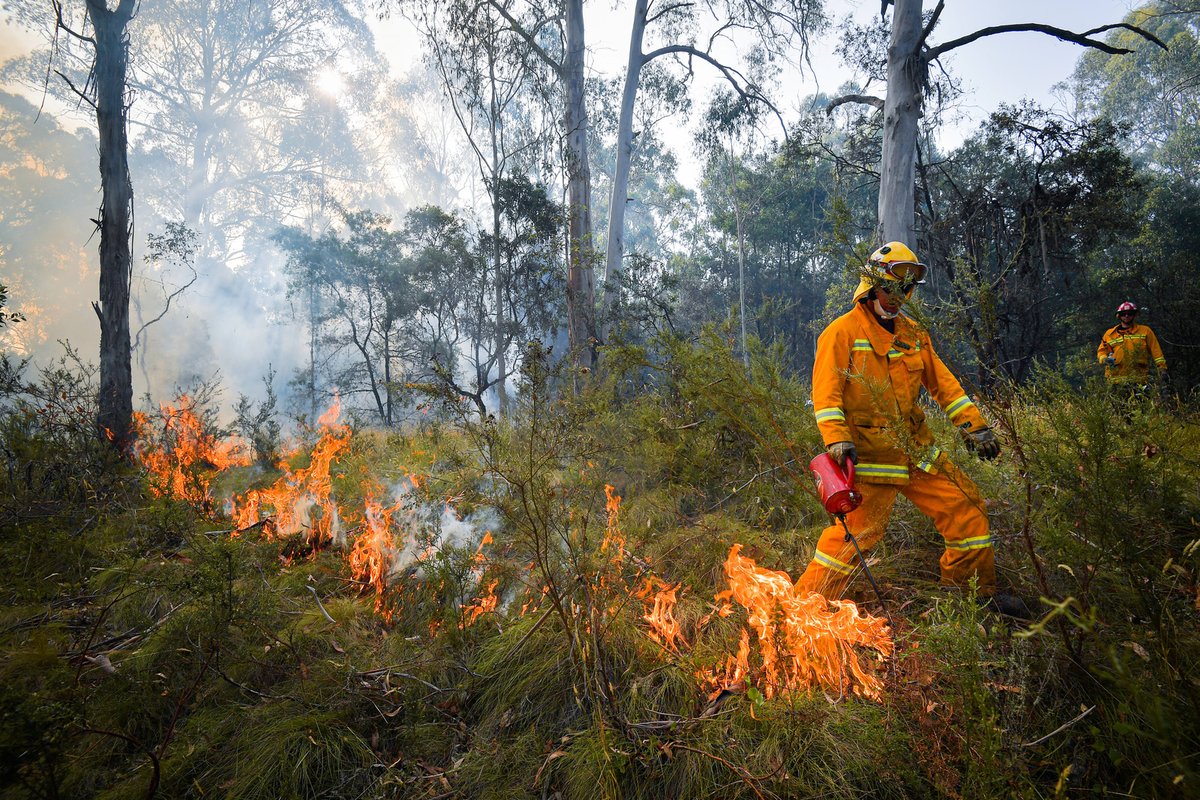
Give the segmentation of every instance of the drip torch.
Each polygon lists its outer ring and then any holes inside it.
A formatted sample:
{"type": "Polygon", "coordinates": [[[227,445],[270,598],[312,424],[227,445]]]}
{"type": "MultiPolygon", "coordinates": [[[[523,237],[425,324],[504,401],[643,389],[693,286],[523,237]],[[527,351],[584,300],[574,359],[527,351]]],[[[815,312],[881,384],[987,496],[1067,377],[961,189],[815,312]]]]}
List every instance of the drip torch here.
{"type": "Polygon", "coordinates": [[[851,543],[858,557],[860,564],[877,596],[893,630],[896,630],[882,595],[856,539],[847,525],[846,515],[862,504],[863,496],[855,487],[855,466],[853,461],[847,458],[845,472],[840,468],[835,460],[827,453],[823,453],[812,459],[809,466],[822,504],[827,512],[838,519],[845,532],[844,541],[851,543]]]}

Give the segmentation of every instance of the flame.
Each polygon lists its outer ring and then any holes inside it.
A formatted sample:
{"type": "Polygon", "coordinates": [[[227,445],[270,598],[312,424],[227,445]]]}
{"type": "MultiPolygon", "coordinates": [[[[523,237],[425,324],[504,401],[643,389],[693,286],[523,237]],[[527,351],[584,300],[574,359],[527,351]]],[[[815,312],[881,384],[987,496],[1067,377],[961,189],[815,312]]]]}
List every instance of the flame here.
{"type": "Polygon", "coordinates": [[[149,476],[151,492],[158,496],[167,496],[186,501],[204,509],[211,508],[210,483],[216,472],[230,467],[248,465],[251,459],[243,442],[235,437],[224,442],[205,429],[204,422],[193,412],[194,402],[186,395],[180,395],[176,404],[160,403],[160,416],[153,419],[143,412],[134,412],[134,422],[137,432],[135,456],[149,476]]]}
{"type": "Polygon", "coordinates": [[[614,550],[613,559],[614,563],[620,563],[626,542],[619,525],[619,517],[621,502],[621,496],[616,493],[613,486],[605,484],[607,522],[605,533],[600,552],[606,552],[610,547],[614,550]]]}
{"type": "Polygon", "coordinates": [[[340,411],[340,398],[335,398],[334,403],[319,419],[321,434],[312,452],[309,466],[293,471],[285,461],[278,466],[285,472],[271,487],[252,491],[235,501],[232,516],[237,527],[243,529],[260,522],[263,506],[272,508],[272,528],[278,535],[287,536],[306,528],[308,542],[315,547],[324,546],[333,540],[341,515],[332,494],[331,466],[349,443],[351,432],[348,426],[336,424],[340,411]]]}
{"type": "Polygon", "coordinates": [[[377,501],[369,498],[365,504],[365,530],[357,539],[348,557],[349,564],[353,577],[375,590],[375,609],[388,623],[395,612],[384,603],[390,566],[398,549],[392,530],[392,516],[397,507],[385,508],[377,501]]]}
{"type": "Polygon", "coordinates": [[[340,395],[335,395],[332,403],[328,409],[319,416],[317,423],[319,428],[332,428],[340,417],[341,409],[341,404],[340,395]]]}
{"type": "Polygon", "coordinates": [[[482,614],[495,612],[498,604],[498,597],[494,592],[500,580],[496,579],[490,581],[483,594],[471,604],[463,608],[463,617],[459,627],[465,628],[472,626],[482,614]]]}
{"type": "Polygon", "coordinates": [[[797,591],[787,573],[760,568],[752,559],[740,555],[741,544],[734,544],[724,566],[730,588],[716,597],[718,601],[733,600],[747,611],[748,617],[737,655],[729,657],[722,668],[702,673],[701,678],[712,688],[731,685],[745,679],[760,687],[767,698],[783,693],[818,688],[840,692],[848,689],[858,696],[874,699],[881,697],[883,682],[863,667],[857,647],[876,651],[880,658],[892,655],[894,644],[886,620],[861,613],[851,601],[827,601],[821,594],[797,591]],[[762,666],[755,668],[750,660],[750,630],[755,632],[762,666]]]}
{"type": "MultiPolygon", "coordinates": [[[[676,652],[688,644],[682,635],[679,623],[675,618],[673,611],[677,601],[676,592],[682,585],[665,585],[654,594],[651,610],[642,616],[649,626],[648,635],[666,649],[676,652]]],[[[653,590],[653,580],[647,579],[647,594],[653,590]]]]}

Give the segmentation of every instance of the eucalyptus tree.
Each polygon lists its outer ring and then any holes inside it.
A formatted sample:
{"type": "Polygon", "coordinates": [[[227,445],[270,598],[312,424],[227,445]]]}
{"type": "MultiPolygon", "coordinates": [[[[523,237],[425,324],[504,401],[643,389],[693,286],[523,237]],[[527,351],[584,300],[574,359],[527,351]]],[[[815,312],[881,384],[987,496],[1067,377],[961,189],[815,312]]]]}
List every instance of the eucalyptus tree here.
{"type": "MultiPolygon", "coordinates": [[[[94,111],[98,135],[99,165],[102,199],[97,218],[92,220],[99,231],[99,301],[91,303],[100,323],[100,378],[97,425],[99,435],[124,452],[132,442],[132,362],[130,332],[131,242],[134,194],[128,159],[128,76],[130,43],[129,27],[139,5],[133,0],[120,0],[112,10],[104,0],[88,0],[75,4],[53,3],[55,43],[61,35],[64,46],[54,62],[56,72],[73,95],[94,111]],[[70,68],[87,64],[86,81],[70,68]]],[[[30,9],[16,8],[19,17],[30,9]]]]}
{"type": "MultiPolygon", "coordinates": [[[[377,0],[384,7],[395,5],[414,18],[438,12],[456,21],[456,25],[467,29],[476,17],[487,18],[491,27],[493,15],[498,16],[507,28],[523,45],[524,53],[508,51],[518,58],[534,57],[550,74],[553,91],[545,96],[559,122],[559,142],[567,203],[566,226],[567,267],[566,294],[567,331],[572,357],[583,372],[594,364],[596,337],[593,231],[591,208],[592,183],[589,155],[589,118],[586,101],[585,59],[586,45],[582,0],[558,0],[550,3],[528,2],[520,3],[509,0],[377,0]]],[[[453,27],[442,32],[453,33],[453,27]]]]}
{"type": "Polygon", "coordinates": [[[754,156],[761,106],[748,102],[746,98],[727,91],[718,91],[711,99],[696,138],[699,151],[710,162],[709,173],[719,184],[719,189],[712,193],[734,218],[738,269],[738,312],[743,363],[749,369],[749,351],[747,347],[746,264],[747,251],[746,234],[747,217],[757,212],[763,198],[761,192],[749,185],[746,174],[745,161],[754,156]]]}
{"type": "Polygon", "coordinates": [[[657,59],[675,59],[684,63],[690,76],[695,61],[703,62],[718,71],[738,96],[749,102],[761,103],[773,108],[764,88],[746,75],[741,66],[726,63],[719,55],[719,45],[733,41],[734,32],[752,36],[758,59],[787,58],[797,40],[801,46],[801,58],[807,58],[808,36],[825,26],[822,0],[706,0],[701,4],[671,0],[635,0],[630,30],[630,40],[617,135],[616,158],[609,215],[604,282],[612,281],[621,270],[624,256],[624,224],[629,182],[629,171],[634,145],[633,117],[643,70],[657,59]],[[704,20],[713,19],[714,25],[705,31],[708,40],[699,45],[704,36],[697,36],[704,20]],[[662,40],[650,51],[645,50],[648,35],[662,40]]]}
{"type": "MultiPolygon", "coordinates": [[[[686,78],[674,73],[664,60],[648,65],[642,74],[642,83],[634,113],[634,127],[637,132],[637,145],[631,156],[624,230],[627,248],[649,259],[661,259],[678,243],[672,242],[671,228],[679,226],[678,214],[688,212],[688,204],[679,204],[680,193],[686,191],[678,181],[680,161],[669,139],[664,121],[684,117],[691,112],[692,103],[686,78]]],[[[598,219],[608,219],[616,158],[623,77],[613,76],[606,78],[593,78],[590,91],[593,140],[593,214],[598,219]]],[[[602,326],[619,321],[611,316],[599,322],[602,326]]]]}
{"type": "MultiPolygon", "coordinates": [[[[709,265],[709,279],[701,286],[728,287],[727,292],[707,300],[709,315],[723,315],[732,307],[745,307],[745,336],[756,335],[763,343],[779,347],[799,373],[810,367],[815,337],[814,320],[819,320],[824,312],[827,290],[842,259],[829,252],[848,194],[836,175],[833,162],[798,144],[808,132],[794,127],[787,145],[782,147],[716,132],[731,122],[719,119],[733,108],[719,105],[715,110],[720,116],[709,125],[711,146],[701,186],[708,213],[708,224],[716,235],[701,259],[709,265]]],[[[704,293],[687,286],[696,297],[704,293]]]]}
{"type": "Polygon", "coordinates": [[[878,212],[880,236],[883,240],[915,241],[914,220],[918,129],[925,96],[930,86],[930,66],[947,53],[985,37],[1013,32],[1038,32],[1072,43],[1111,54],[1132,53],[1129,47],[1116,46],[1095,37],[1110,30],[1125,29],[1162,47],[1163,43],[1144,29],[1125,23],[1116,23],[1078,32],[1039,23],[1019,23],[985,27],[960,37],[935,45],[929,41],[945,7],[945,0],[940,0],[928,15],[923,15],[923,0],[882,0],[881,14],[886,15],[889,6],[894,6],[886,62],[887,93],[885,98],[856,94],[837,99],[831,105],[835,107],[845,102],[865,103],[882,109],[883,121],[878,212]]]}
{"type": "Polygon", "coordinates": [[[1133,51],[1120,56],[1093,49],[1083,55],[1067,85],[1083,114],[1107,116],[1120,126],[1138,156],[1192,183],[1200,182],[1200,1],[1156,0],[1138,8],[1125,18],[1125,22],[1151,33],[1169,47],[1165,50],[1127,29],[1114,30],[1105,38],[1108,44],[1133,51]]]}
{"type": "MultiPolygon", "coordinates": [[[[246,259],[239,251],[249,235],[266,233],[298,212],[305,185],[324,184],[344,150],[329,135],[345,124],[335,103],[318,103],[317,79],[341,57],[373,63],[371,30],[353,14],[349,0],[159,0],[139,5],[131,26],[128,82],[135,98],[128,118],[134,134],[130,156],[139,177],[139,197],[146,208],[162,220],[180,222],[199,234],[199,259],[223,264],[246,259]]],[[[50,41],[61,71],[76,86],[85,86],[91,65],[70,36],[50,41]]],[[[46,0],[12,0],[4,5],[19,22],[35,31],[46,28],[46,0]]],[[[37,51],[7,70],[31,89],[40,89],[46,52],[37,51]]],[[[359,168],[343,160],[342,173],[359,168]]]]}
{"type": "Polygon", "coordinates": [[[96,274],[96,258],[91,252],[87,219],[95,216],[95,196],[100,182],[96,169],[97,141],[95,131],[80,127],[73,131],[46,115],[38,116],[38,107],[19,95],[0,93],[0,259],[13,306],[24,310],[26,322],[0,333],[0,346],[7,352],[40,359],[50,354],[43,349],[65,339],[77,343],[95,338],[91,316],[78,313],[80,308],[86,308],[94,290],[91,285],[81,284],[81,276],[96,274]]]}
{"type": "Polygon", "coordinates": [[[269,230],[296,212],[305,184],[324,183],[336,170],[333,159],[341,156],[347,172],[358,165],[345,154],[346,125],[334,99],[322,97],[317,83],[324,70],[334,69],[339,51],[354,48],[356,58],[370,59],[371,33],[342,0],[164,0],[147,5],[140,32],[145,45],[137,51],[136,83],[144,126],[138,145],[161,187],[154,198],[161,217],[179,220],[201,234],[202,255],[229,261],[243,236],[257,227],[269,230]]]}
{"type": "Polygon", "coordinates": [[[505,179],[497,194],[500,206],[498,242],[490,242],[487,233],[481,238],[484,249],[500,252],[505,265],[501,299],[504,306],[505,329],[500,333],[506,350],[534,339],[551,341],[560,328],[564,306],[561,249],[557,244],[566,209],[548,197],[545,187],[533,183],[526,175],[518,174],[505,179]]]}
{"type": "Polygon", "coordinates": [[[1146,195],[1146,176],[1138,174],[1128,155],[1119,149],[1116,128],[1106,120],[1072,122],[1035,106],[1001,107],[975,134],[931,171],[929,193],[942,210],[928,232],[932,249],[944,255],[938,265],[949,280],[925,293],[927,300],[943,311],[935,316],[956,321],[976,357],[979,386],[989,386],[999,377],[1023,381],[1037,358],[1055,362],[1082,345],[1094,352],[1095,331],[1080,322],[1095,303],[1096,273],[1120,273],[1120,265],[1101,255],[1137,234],[1139,212],[1146,195]]]}
{"type": "Polygon", "coordinates": [[[410,266],[405,257],[402,235],[390,228],[390,218],[365,211],[342,213],[344,232],[332,229],[316,237],[296,227],[282,229],[275,237],[288,256],[288,269],[293,290],[306,295],[316,291],[326,299],[317,325],[325,330],[329,340],[329,352],[351,354],[332,369],[332,381],[346,397],[367,396],[380,424],[391,427],[397,420],[397,377],[401,371],[402,322],[415,311],[414,294],[410,289],[410,266]]]}
{"type": "MultiPolygon", "coordinates": [[[[486,394],[497,389],[504,376],[494,369],[496,348],[513,353],[519,345],[552,340],[560,327],[564,304],[561,238],[563,207],[549,199],[544,188],[531,182],[524,174],[504,178],[495,193],[499,209],[499,228],[478,233],[465,255],[447,264],[435,248],[427,248],[414,274],[420,288],[420,312],[411,319],[410,327],[416,340],[422,341],[434,368],[430,377],[472,404],[481,417],[488,412],[486,394]],[[500,295],[504,314],[497,316],[479,315],[478,310],[494,293],[493,276],[487,266],[498,251],[502,260],[500,295]]],[[[421,214],[432,220],[445,213],[428,207],[421,214]]]]}
{"type": "Polygon", "coordinates": [[[503,14],[487,4],[468,10],[452,4],[446,7],[435,5],[421,8],[415,16],[429,43],[433,61],[445,85],[448,100],[474,154],[481,183],[487,192],[491,218],[487,240],[491,245],[492,294],[478,303],[479,329],[489,308],[495,320],[490,324],[495,336],[488,361],[498,373],[495,384],[499,413],[505,413],[507,405],[506,383],[509,376],[508,347],[503,334],[507,327],[504,287],[508,279],[500,243],[503,210],[501,195],[505,183],[514,172],[530,165],[546,135],[538,126],[537,105],[526,101],[544,85],[544,64],[530,52],[524,40],[514,34],[503,14]]]}

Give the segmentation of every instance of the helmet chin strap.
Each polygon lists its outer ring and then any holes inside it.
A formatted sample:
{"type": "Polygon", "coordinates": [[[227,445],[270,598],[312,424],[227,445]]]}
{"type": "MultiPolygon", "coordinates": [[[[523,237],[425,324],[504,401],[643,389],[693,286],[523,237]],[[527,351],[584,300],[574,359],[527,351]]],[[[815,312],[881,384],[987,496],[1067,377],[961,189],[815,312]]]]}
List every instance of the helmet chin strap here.
{"type": "Polygon", "coordinates": [[[884,319],[896,319],[899,315],[900,311],[890,312],[885,309],[877,298],[873,299],[874,311],[876,315],[884,319]]]}

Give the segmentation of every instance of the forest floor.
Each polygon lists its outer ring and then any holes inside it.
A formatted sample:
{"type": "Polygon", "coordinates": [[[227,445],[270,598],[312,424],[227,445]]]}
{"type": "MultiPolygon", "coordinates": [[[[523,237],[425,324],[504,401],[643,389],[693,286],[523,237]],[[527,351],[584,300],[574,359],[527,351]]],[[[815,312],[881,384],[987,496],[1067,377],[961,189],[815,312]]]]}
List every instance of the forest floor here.
{"type": "Polygon", "coordinates": [[[1194,797],[1200,794],[1200,524],[1200,423],[1194,403],[1126,395],[1045,373],[1023,388],[997,392],[985,408],[1005,447],[997,462],[977,461],[935,410],[929,414],[940,444],[979,487],[990,516],[1002,589],[1027,600],[1034,620],[1002,618],[937,583],[941,541],[929,520],[901,499],[883,543],[869,556],[883,604],[860,574],[834,606],[791,590],[828,518],[816,500],[805,464],[822,449],[803,384],[783,374],[767,352],[745,369],[717,339],[609,352],[605,377],[573,396],[564,377],[531,356],[516,405],[502,420],[478,420],[450,398],[435,398],[420,421],[390,432],[348,425],[331,412],[282,449],[228,441],[196,402],[183,399],[144,417],[136,464],[120,463],[93,441],[86,385],[61,371],[9,386],[0,420],[6,468],[0,476],[0,586],[0,798],[529,798],[1194,797]]]}

